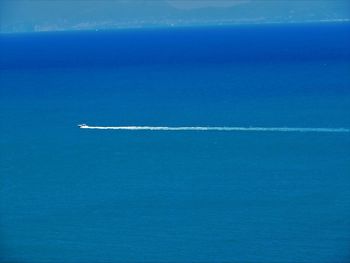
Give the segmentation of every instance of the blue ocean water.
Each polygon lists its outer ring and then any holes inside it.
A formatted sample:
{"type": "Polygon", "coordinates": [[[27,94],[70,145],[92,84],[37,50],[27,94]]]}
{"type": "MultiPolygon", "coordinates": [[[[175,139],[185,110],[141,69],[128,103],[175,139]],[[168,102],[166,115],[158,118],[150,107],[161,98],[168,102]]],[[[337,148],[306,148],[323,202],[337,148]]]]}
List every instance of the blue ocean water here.
{"type": "Polygon", "coordinates": [[[84,130],[77,127],[79,123],[103,126],[141,125],[162,126],[233,126],[350,128],[350,25],[345,24],[239,26],[219,28],[155,29],[100,32],[22,34],[1,36],[0,49],[0,145],[0,262],[320,262],[350,262],[350,133],[205,132],[84,130]]]}

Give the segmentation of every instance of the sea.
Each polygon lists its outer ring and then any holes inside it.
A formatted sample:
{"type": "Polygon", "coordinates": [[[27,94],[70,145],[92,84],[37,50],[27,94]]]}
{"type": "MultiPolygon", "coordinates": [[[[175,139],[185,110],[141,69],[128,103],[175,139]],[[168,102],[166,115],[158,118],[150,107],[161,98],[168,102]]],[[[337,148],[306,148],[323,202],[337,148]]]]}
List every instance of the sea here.
{"type": "Polygon", "coordinates": [[[350,132],[303,132],[303,128],[350,129],[350,24],[345,22],[331,23],[279,24],[130,29],[103,31],[21,33],[0,35],[0,262],[61,263],[158,262],[350,263],[350,132]],[[98,126],[203,127],[280,127],[287,131],[235,130],[137,130],[79,129],[78,124],[98,126]],[[288,128],[301,128],[295,132],[288,128]]]}

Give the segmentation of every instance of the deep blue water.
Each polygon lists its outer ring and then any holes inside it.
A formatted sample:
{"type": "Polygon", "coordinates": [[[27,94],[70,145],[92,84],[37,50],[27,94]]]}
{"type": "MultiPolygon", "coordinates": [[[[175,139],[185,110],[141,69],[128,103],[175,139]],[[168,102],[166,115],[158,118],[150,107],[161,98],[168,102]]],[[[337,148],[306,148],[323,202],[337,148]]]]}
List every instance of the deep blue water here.
{"type": "Polygon", "coordinates": [[[0,262],[299,262],[350,262],[350,133],[201,132],[102,131],[77,129],[76,124],[83,123],[94,125],[215,126],[314,127],[350,128],[350,26],[346,24],[303,25],[299,24],[208,28],[129,30],[116,32],[49,33],[0,35],[0,181],[0,262]]]}

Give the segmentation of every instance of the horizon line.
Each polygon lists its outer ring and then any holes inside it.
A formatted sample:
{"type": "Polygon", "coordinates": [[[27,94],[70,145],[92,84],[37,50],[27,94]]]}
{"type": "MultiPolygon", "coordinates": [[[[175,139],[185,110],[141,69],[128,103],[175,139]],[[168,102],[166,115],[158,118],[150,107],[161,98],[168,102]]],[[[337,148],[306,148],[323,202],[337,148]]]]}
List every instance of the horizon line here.
{"type": "Polygon", "coordinates": [[[341,18],[339,19],[327,19],[317,20],[295,21],[276,21],[254,22],[222,22],[202,24],[165,24],[167,23],[156,25],[152,24],[127,26],[112,26],[108,28],[88,28],[76,29],[72,28],[68,29],[39,30],[23,31],[19,31],[1,32],[0,30],[0,35],[27,34],[48,33],[60,33],[67,32],[65,33],[84,32],[106,32],[128,30],[136,30],[159,29],[172,29],[193,28],[216,27],[227,27],[257,25],[279,25],[302,24],[315,24],[319,23],[323,24],[340,23],[350,23],[350,18],[341,18]]]}

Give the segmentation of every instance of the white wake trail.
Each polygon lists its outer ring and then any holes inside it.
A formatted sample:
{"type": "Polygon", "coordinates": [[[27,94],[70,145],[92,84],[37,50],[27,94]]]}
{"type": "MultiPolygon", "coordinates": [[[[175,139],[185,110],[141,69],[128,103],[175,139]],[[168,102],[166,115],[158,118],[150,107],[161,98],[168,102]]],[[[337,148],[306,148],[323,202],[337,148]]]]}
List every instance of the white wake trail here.
{"type": "Polygon", "coordinates": [[[244,131],[267,132],[317,132],[340,133],[349,133],[350,129],[346,128],[311,128],[289,127],[224,127],[203,127],[199,126],[179,127],[155,126],[90,126],[83,124],[78,126],[82,129],[86,129],[109,130],[115,130],[148,131],[233,131],[244,131]]]}

